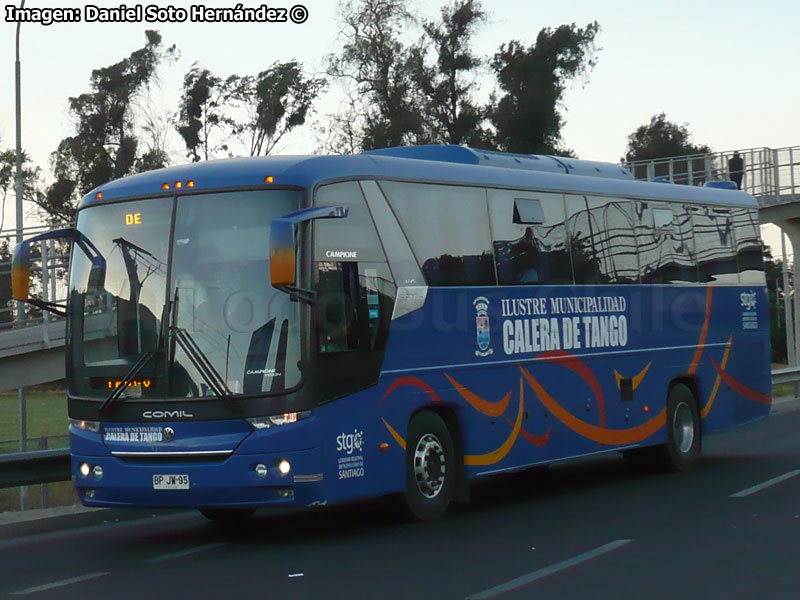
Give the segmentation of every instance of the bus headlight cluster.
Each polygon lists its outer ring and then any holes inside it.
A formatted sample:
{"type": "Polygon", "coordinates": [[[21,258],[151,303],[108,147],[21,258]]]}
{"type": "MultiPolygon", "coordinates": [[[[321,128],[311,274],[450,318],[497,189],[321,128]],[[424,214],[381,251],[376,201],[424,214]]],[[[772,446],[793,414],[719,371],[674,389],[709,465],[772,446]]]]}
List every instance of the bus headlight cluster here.
{"type": "Polygon", "coordinates": [[[263,464],[257,464],[254,469],[256,475],[261,478],[265,478],[267,475],[268,471],[267,467],[263,464]]]}
{"type": "Polygon", "coordinates": [[[287,475],[290,471],[291,470],[291,466],[288,460],[284,459],[282,459],[278,464],[278,468],[279,472],[283,475],[287,475]]]}
{"type": "Polygon", "coordinates": [[[91,473],[97,481],[103,478],[103,468],[99,465],[90,466],[87,462],[81,462],[79,465],[78,470],[82,478],[87,478],[91,473]]]}
{"type": "Polygon", "coordinates": [[[82,431],[87,431],[96,433],[100,431],[101,422],[90,421],[75,419],[69,419],[70,426],[82,431]]]}

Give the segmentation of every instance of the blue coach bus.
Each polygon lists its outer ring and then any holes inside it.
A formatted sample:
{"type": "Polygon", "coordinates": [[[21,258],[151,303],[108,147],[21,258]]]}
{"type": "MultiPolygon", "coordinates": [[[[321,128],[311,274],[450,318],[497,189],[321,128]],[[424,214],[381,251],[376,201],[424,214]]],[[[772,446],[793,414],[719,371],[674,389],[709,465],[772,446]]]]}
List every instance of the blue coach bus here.
{"type": "Polygon", "coordinates": [[[67,306],[46,306],[28,292],[32,239],[15,248],[14,297],[66,314],[68,399],[73,477],[81,501],[88,506],[195,507],[215,521],[249,516],[256,508],[321,505],[402,492],[412,513],[420,519],[438,518],[452,501],[467,499],[470,480],[565,459],[611,452],[673,470],[687,469],[701,450],[701,436],[767,416],[771,405],[768,311],[756,201],[737,190],[634,181],[628,171],[616,165],[559,158],[495,153],[454,146],[420,146],[341,156],[248,158],[187,165],[126,177],[98,187],[81,200],[75,228],[44,235],[73,242],[67,306]]]}

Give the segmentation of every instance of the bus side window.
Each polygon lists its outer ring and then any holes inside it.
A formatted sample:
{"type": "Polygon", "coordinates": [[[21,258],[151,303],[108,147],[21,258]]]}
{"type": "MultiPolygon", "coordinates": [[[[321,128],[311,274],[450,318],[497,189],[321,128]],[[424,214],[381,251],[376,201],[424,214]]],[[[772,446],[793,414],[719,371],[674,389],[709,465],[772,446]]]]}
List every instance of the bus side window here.
{"type": "Polygon", "coordinates": [[[544,285],[573,284],[573,275],[567,244],[563,198],[561,194],[536,193],[529,197],[523,192],[489,189],[488,193],[490,218],[498,279],[501,285],[539,284],[544,285]]]}
{"type": "Polygon", "coordinates": [[[763,257],[763,246],[760,235],[760,230],[757,211],[749,208],[734,209],[732,214],[736,233],[736,244],[740,283],[750,285],[765,285],[765,275],[763,257]]]}
{"type": "Polygon", "coordinates": [[[686,208],[678,204],[666,204],[647,201],[636,201],[636,231],[639,242],[640,262],[640,271],[642,283],[693,283],[697,281],[697,274],[692,221],[686,208]]]}
{"type": "Polygon", "coordinates": [[[698,278],[701,283],[711,282],[716,283],[739,283],[736,249],[736,237],[734,231],[732,215],[730,210],[706,206],[699,206],[691,209],[698,268],[698,278]]]}

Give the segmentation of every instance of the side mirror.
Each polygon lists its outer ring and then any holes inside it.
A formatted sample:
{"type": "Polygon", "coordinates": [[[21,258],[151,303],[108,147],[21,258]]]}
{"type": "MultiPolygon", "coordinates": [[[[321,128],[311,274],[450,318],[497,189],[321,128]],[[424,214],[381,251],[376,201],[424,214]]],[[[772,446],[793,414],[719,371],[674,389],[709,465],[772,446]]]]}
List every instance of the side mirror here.
{"type": "Polygon", "coordinates": [[[105,260],[95,246],[84,236],[72,228],[67,228],[46,232],[18,243],[14,250],[12,260],[12,296],[15,300],[31,304],[58,314],[65,314],[64,306],[53,303],[30,298],[29,282],[31,258],[31,245],[36,242],[52,239],[61,239],[71,241],[78,245],[89,258],[92,263],[89,280],[90,287],[95,284],[102,288],[104,283],[106,267],[105,260]]]}
{"type": "Polygon", "coordinates": [[[296,258],[295,225],[302,222],[322,218],[347,218],[349,208],[342,206],[328,206],[304,209],[287,214],[272,221],[270,229],[270,274],[272,286],[278,288],[290,288],[296,286],[296,258]]]}

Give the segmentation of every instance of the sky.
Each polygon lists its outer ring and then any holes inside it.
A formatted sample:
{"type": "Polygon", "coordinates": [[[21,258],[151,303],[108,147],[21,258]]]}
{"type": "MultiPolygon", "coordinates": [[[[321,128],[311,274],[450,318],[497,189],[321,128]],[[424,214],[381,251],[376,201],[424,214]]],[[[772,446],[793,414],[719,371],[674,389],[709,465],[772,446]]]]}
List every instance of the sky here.
{"type": "MultiPolygon", "coordinates": [[[[563,142],[581,158],[617,162],[625,152],[627,136],[657,113],[665,112],[668,119],[687,126],[696,144],[709,144],[715,151],[800,145],[800,80],[797,76],[800,40],[796,32],[800,17],[800,3],[795,0],[705,0],[639,1],[577,0],[562,2],[483,0],[489,19],[474,38],[474,51],[487,59],[512,38],[530,46],[542,28],[599,21],[597,65],[586,81],[575,82],[565,93],[563,142]]],[[[166,45],[177,44],[181,59],[160,68],[160,88],[154,91],[150,105],[163,113],[176,111],[183,76],[195,63],[219,75],[259,73],[275,61],[300,60],[310,74],[324,71],[326,57],[339,49],[337,0],[302,0],[309,16],[304,23],[247,24],[243,23],[61,23],[47,26],[26,22],[21,25],[22,145],[49,177],[49,156],[61,139],[75,132],[67,110],[68,98],[88,91],[91,69],[113,64],[145,44],[144,29],[158,29],[166,45]]],[[[16,23],[5,22],[6,10],[0,23],[0,149],[15,147],[14,62],[16,23]]],[[[312,153],[319,145],[318,137],[309,126],[281,141],[277,153],[312,153]]],[[[342,109],[342,88],[335,85],[318,101],[312,123],[342,109]]],[[[84,9],[86,2],[27,0],[25,8],[64,7],[84,9]]],[[[427,18],[436,18],[443,1],[407,3],[427,18]]],[[[174,163],[186,162],[179,135],[172,131],[169,143],[174,163]]],[[[488,68],[480,79],[480,98],[487,99],[494,86],[488,68]]],[[[144,5],[186,7],[198,1],[154,0],[144,5]]],[[[14,227],[14,206],[6,206],[4,228],[14,227]]],[[[237,2],[211,0],[203,6],[233,8],[237,2]]],[[[268,6],[291,8],[299,0],[276,0],[268,6]]],[[[124,2],[96,0],[98,6],[118,7],[124,2]]],[[[242,0],[245,7],[260,6],[260,0],[242,0]]],[[[409,30],[406,41],[413,42],[419,31],[409,30]]],[[[771,244],[780,239],[773,233],[766,235],[771,244]]]]}

